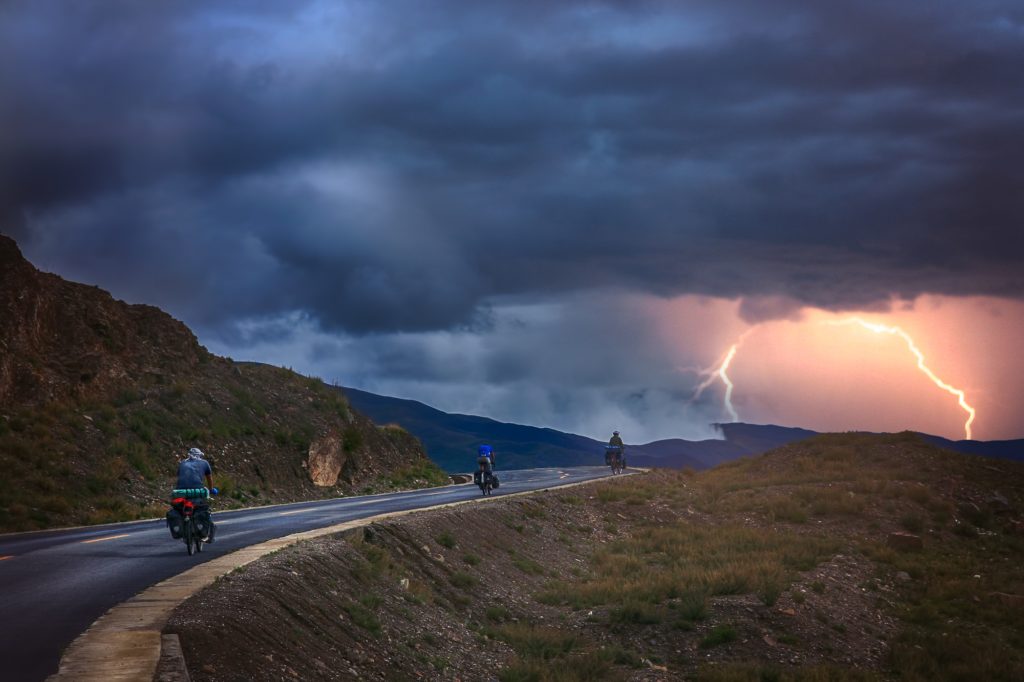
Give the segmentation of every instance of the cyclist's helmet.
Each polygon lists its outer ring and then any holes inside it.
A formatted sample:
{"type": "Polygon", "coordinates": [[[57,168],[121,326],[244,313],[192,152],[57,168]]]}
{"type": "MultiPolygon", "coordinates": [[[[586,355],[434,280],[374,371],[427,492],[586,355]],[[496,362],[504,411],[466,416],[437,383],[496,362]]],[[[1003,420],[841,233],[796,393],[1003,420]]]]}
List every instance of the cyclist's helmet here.
{"type": "Polygon", "coordinates": [[[488,445],[482,445],[478,447],[478,456],[490,456],[492,453],[492,447],[488,445]]]}
{"type": "Polygon", "coordinates": [[[619,435],[619,431],[613,431],[613,435],[617,436],[619,435]]]}
{"type": "Polygon", "coordinates": [[[205,455],[200,449],[194,447],[189,450],[188,455],[190,459],[204,459],[205,455]]]}

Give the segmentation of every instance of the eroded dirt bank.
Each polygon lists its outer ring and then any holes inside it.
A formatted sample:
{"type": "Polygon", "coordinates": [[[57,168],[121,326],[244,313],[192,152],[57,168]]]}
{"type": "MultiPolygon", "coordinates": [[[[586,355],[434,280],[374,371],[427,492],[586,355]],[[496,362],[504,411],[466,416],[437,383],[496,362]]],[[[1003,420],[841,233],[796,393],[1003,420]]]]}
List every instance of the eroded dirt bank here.
{"type": "Polygon", "coordinates": [[[707,682],[1024,679],[1024,465],[942,452],[911,433],[888,436],[845,434],[819,437],[698,474],[665,471],[414,515],[293,547],[230,576],[181,605],[168,628],[180,634],[195,680],[281,680],[298,679],[567,681],[696,679],[707,682]]]}
{"type": "Polygon", "coordinates": [[[791,555],[773,558],[736,554],[733,545],[756,542],[759,534],[736,536],[734,525],[716,546],[713,532],[687,540],[703,556],[681,572],[662,575],[649,562],[671,563],[672,545],[686,536],[653,538],[666,546],[637,556],[631,542],[655,528],[713,528],[719,520],[694,508],[685,476],[651,473],[642,484],[620,480],[421,514],[298,545],[229,575],[179,608],[166,631],[179,633],[193,680],[367,679],[380,680],[689,679],[709,666],[750,661],[786,668],[834,664],[847,669],[844,680],[879,670],[896,623],[884,610],[891,587],[877,580],[871,562],[839,543],[783,536],[791,555]],[[636,574],[609,587],[602,579],[620,569],[636,574]],[[666,489],[663,501],[650,491],[666,489]]]}

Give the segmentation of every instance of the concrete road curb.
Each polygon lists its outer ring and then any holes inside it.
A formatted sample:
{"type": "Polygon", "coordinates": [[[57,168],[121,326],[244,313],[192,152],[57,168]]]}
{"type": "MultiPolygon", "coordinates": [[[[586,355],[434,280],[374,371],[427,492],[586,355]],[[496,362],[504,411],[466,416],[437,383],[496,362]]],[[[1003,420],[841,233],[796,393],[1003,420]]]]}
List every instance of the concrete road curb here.
{"type": "Polygon", "coordinates": [[[195,567],[155,585],[111,609],[96,621],[68,647],[60,662],[58,672],[48,678],[46,682],[153,682],[161,654],[161,634],[170,614],[180,603],[226,574],[271,553],[305,540],[316,538],[415,513],[477,503],[506,500],[515,497],[617,479],[621,477],[605,477],[534,490],[512,493],[491,498],[479,497],[427,507],[387,513],[281,537],[238,550],[195,567]]]}
{"type": "Polygon", "coordinates": [[[164,634],[161,638],[161,654],[153,682],[191,682],[180,644],[180,640],[176,634],[164,634]]]}

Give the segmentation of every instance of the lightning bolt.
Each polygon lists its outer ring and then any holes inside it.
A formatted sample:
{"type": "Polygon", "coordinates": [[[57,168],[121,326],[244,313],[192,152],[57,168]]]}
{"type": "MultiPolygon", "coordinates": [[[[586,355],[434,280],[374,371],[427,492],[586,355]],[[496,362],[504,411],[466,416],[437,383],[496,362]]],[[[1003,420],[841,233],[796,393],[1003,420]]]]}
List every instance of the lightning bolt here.
{"type": "Polygon", "coordinates": [[[720,363],[712,367],[696,370],[697,375],[703,377],[703,381],[695,388],[690,404],[695,403],[707,388],[711,386],[716,380],[720,380],[726,388],[723,400],[723,405],[734,423],[740,421],[739,416],[732,403],[732,397],[734,385],[727,373],[730,366],[744,340],[752,330],[748,330],[728,349],[720,363]]]}
{"type": "Polygon", "coordinates": [[[917,366],[938,388],[957,397],[959,406],[968,414],[964,427],[966,439],[971,441],[972,437],[971,427],[976,415],[975,409],[967,403],[964,391],[948,384],[941,380],[925,363],[925,356],[906,332],[899,327],[867,322],[858,316],[844,320],[827,322],[835,326],[858,325],[876,333],[884,333],[902,338],[911,352],[917,358],[917,366]]]}

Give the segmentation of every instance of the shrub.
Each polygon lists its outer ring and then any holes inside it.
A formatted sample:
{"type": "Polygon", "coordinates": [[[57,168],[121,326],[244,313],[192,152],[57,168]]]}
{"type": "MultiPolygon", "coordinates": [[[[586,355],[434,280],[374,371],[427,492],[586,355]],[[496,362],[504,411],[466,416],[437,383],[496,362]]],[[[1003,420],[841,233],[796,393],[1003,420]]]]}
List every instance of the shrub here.
{"type": "Polygon", "coordinates": [[[492,622],[501,623],[506,621],[510,618],[510,613],[506,607],[499,605],[494,605],[486,607],[485,611],[485,617],[492,622]]]}
{"type": "Polygon", "coordinates": [[[904,514],[900,520],[900,524],[904,529],[914,533],[919,533],[923,531],[925,524],[923,518],[916,514],[904,514]]]}
{"type": "Polygon", "coordinates": [[[462,589],[470,588],[476,585],[478,581],[474,576],[463,572],[454,572],[449,578],[449,580],[454,587],[462,589]]]}
{"type": "Polygon", "coordinates": [[[707,616],[707,594],[699,590],[690,590],[681,596],[678,601],[676,608],[680,616],[686,620],[693,621],[704,620],[707,616]]]}
{"type": "Polygon", "coordinates": [[[529,575],[540,575],[544,573],[544,569],[542,565],[531,559],[524,557],[515,557],[512,562],[514,566],[523,572],[529,575]]]}
{"type": "Polygon", "coordinates": [[[663,619],[662,613],[650,605],[637,602],[631,602],[619,607],[612,609],[609,613],[609,622],[615,624],[624,624],[651,625],[661,623],[663,619]]]}
{"type": "Polygon", "coordinates": [[[375,614],[362,604],[353,602],[342,607],[356,625],[365,629],[374,635],[380,634],[381,629],[381,624],[375,614]]]}
{"type": "Polygon", "coordinates": [[[439,486],[449,483],[450,479],[448,475],[430,460],[424,459],[423,460],[407,465],[392,472],[388,478],[388,483],[394,488],[413,488],[425,484],[429,486],[439,486]]]}
{"type": "Polygon", "coordinates": [[[738,635],[735,629],[729,625],[718,625],[707,635],[700,641],[700,647],[705,649],[710,648],[731,642],[737,639],[738,635]]]}
{"type": "Polygon", "coordinates": [[[349,426],[344,431],[342,435],[342,444],[345,451],[349,453],[358,451],[363,446],[363,435],[355,426],[349,426]]]}
{"type": "Polygon", "coordinates": [[[807,520],[807,513],[799,504],[788,498],[777,498],[768,505],[767,510],[770,516],[776,520],[797,523],[805,523],[807,520]]]}
{"type": "Polygon", "coordinates": [[[547,661],[570,652],[576,647],[578,640],[576,634],[548,627],[538,626],[526,623],[515,623],[502,626],[489,631],[492,636],[505,642],[518,654],[524,658],[547,661]]]}

